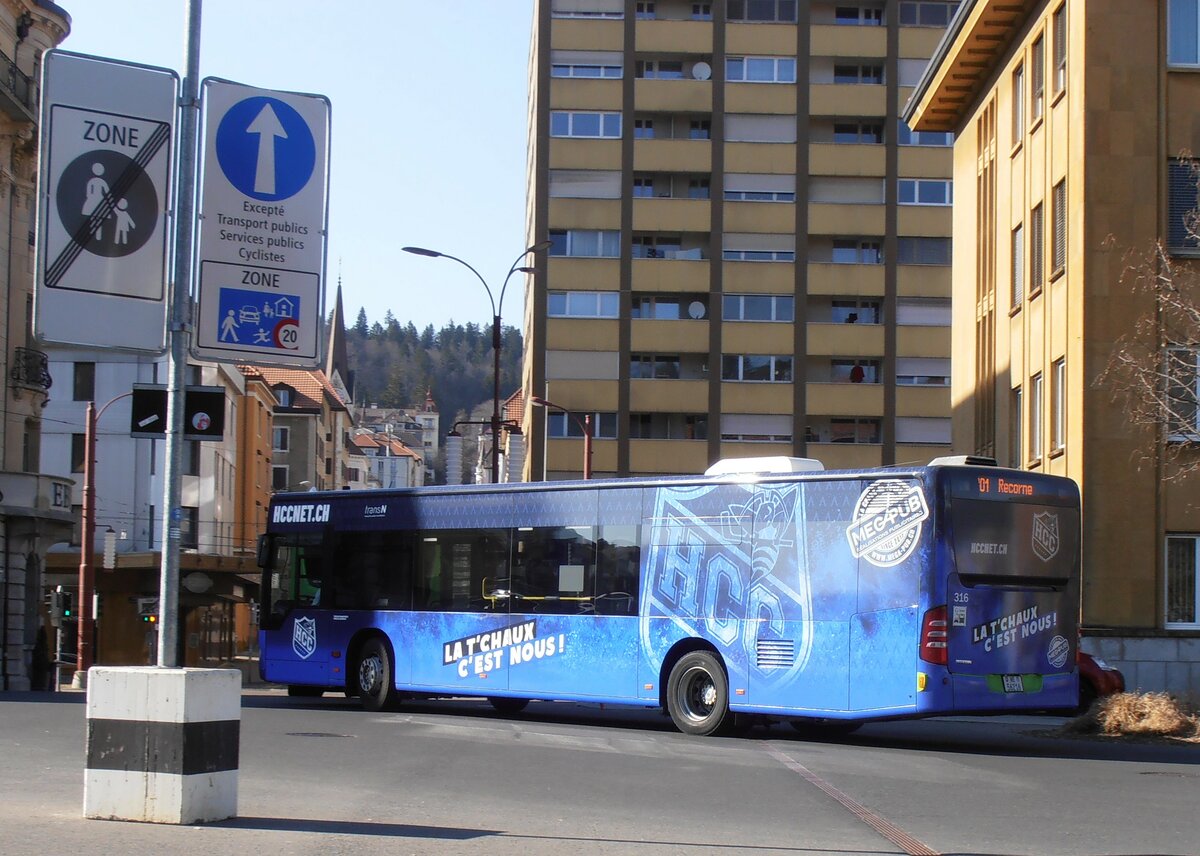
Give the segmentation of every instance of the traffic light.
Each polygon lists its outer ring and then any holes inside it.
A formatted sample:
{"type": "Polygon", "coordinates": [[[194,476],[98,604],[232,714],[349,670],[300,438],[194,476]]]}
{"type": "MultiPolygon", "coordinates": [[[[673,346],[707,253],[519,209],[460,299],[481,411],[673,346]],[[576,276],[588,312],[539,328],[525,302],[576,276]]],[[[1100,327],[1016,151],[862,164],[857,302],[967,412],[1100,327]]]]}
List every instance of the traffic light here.
{"type": "Polygon", "coordinates": [[[71,593],[59,586],[54,590],[50,592],[50,610],[49,608],[51,626],[60,628],[64,624],[75,620],[71,593]]]}
{"type": "Polygon", "coordinates": [[[158,607],[159,599],[156,597],[137,597],[138,614],[142,622],[151,625],[156,624],[158,620],[158,607]]]}

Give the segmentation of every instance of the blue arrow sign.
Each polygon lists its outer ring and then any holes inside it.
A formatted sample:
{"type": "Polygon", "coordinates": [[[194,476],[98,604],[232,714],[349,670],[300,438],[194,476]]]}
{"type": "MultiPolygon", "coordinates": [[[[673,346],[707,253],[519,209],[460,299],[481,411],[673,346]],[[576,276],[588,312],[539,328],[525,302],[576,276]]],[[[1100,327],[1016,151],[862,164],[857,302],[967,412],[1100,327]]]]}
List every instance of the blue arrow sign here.
{"type": "Polygon", "coordinates": [[[215,137],[217,159],[223,174],[236,189],[247,196],[263,201],[276,201],[288,199],[303,189],[312,177],[316,162],[316,148],[313,133],[301,115],[285,101],[265,96],[253,96],[234,104],[220,120],[215,137]]]}

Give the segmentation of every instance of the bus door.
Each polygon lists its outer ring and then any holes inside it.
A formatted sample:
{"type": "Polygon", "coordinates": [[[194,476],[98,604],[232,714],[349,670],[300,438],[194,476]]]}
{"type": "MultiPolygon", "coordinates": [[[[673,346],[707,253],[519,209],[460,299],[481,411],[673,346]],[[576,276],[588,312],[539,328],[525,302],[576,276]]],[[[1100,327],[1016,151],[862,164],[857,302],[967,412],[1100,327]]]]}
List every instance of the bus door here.
{"type": "Polygon", "coordinates": [[[954,496],[950,508],[954,567],[947,584],[948,671],[955,675],[955,704],[959,707],[1027,704],[1030,693],[1049,692],[1046,704],[1075,703],[1074,663],[1077,634],[1080,521],[1078,506],[1038,502],[1036,495],[998,496],[994,493],[976,498],[954,496]]]}
{"type": "Polygon", "coordinates": [[[322,591],[326,584],[329,566],[320,534],[302,534],[295,536],[276,536],[271,542],[271,549],[264,577],[261,625],[264,630],[281,631],[262,635],[262,672],[270,681],[291,684],[326,685],[342,682],[332,680],[330,673],[330,651],[334,643],[331,611],[322,607],[322,591]]]}

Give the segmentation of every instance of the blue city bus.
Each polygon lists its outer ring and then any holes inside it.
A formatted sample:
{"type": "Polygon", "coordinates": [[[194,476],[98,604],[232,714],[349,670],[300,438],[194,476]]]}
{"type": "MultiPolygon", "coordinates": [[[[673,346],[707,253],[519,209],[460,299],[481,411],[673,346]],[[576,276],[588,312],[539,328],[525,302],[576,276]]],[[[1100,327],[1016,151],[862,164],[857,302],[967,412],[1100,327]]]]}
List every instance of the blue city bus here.
{"type": "Polygon", "coordinates": [[[664,708],[683,733],[713,735],[742,713],[848,730],[868,720],[1076,707],[1079,696],[1075,672],[1080,570],[1080,495],[1072,480],[947,457],[924,467],[823,472],[816,461],[783,458],[785,472],[748,472],[727,461],[698,476],[276,494],[262,541],[261,675],[300,696],[342,690],[373,711],[391,708],[407,697],[484,697],[501,712],[518,713],[532,698],[664,708]]]}

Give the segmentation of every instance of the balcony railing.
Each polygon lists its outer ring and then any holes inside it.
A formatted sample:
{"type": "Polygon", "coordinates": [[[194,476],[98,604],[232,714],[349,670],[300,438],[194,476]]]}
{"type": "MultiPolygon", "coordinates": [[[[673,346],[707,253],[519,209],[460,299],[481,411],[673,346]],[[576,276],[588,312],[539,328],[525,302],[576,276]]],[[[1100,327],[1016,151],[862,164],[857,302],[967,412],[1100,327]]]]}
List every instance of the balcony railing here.
{"type": "Polygon", "coordinates": [[[13,118],[32,119],[36,113],[36,85],[33,79],[21,72],[14,61],[0,51],[0,96],[0,104],[13,118]]]}
{"type": "Polygon", "coordinates": [[[10,377],[14,386],[18,388],[45,391],[49,390],[52,384],[52,380],[48,367],[48,359],[45,353],[34,349],[23,347],[15,347],[10,377]]]}

